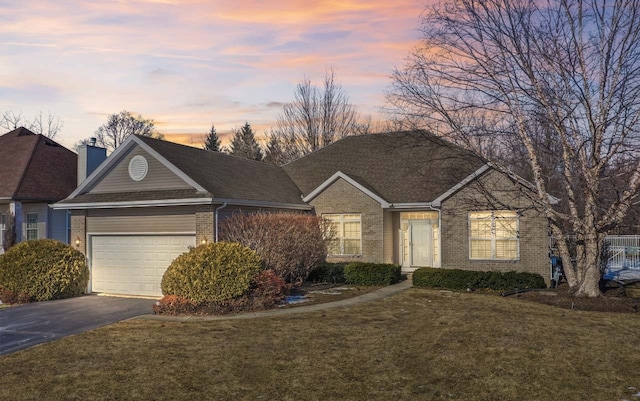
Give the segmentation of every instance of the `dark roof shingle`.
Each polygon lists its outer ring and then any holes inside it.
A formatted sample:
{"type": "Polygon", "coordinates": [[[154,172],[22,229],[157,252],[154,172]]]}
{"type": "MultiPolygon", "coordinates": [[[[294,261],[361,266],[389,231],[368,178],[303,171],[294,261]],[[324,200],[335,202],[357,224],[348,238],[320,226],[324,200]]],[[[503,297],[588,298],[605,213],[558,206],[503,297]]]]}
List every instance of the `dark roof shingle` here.
{"type": "Polygon", "coordinates": [[[17,200],[32,200],[55,201],[65,198],[76,188],[77,172],[77,155],[54,141],[22,127],[0,136],[0,198],[9,198],[17,200]]]}
{"type": "Polygon", "coordinates": [[[391,203],[407,203],[430,202],[434,200],[480,168],[486,162],[472,153],[432,135],[418,131],[393,133],[373,134],[347,137],[302,158],[282,166],[305,196],[311,192],[338,171],[343,172],[391,203]]]}
{"type": "Polygon", "coordinates": [[[268,163],[255,161],[218,152],[208,151],[152,138],[139,136],[138,138],[148,145],[175,166],[209,192],[214,198],[258,201],[304,205],[300,191],[288,175],[279,167],[268,163]]]}

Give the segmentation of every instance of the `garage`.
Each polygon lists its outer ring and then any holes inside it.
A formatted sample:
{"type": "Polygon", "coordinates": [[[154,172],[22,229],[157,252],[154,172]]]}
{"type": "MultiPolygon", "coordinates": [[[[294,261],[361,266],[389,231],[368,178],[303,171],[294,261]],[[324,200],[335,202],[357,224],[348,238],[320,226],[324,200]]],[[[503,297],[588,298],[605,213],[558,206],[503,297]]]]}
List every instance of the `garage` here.
{"type": "Polygon", "coordinates": [[[195,246],[196,240],[194,235],[92,235],[90,239],[91,281],[91,292],[102,293],[143,296],[162,296],[160,285],[163,274],[172,261],[179,255],[188,250],[188,246],[195,246]]]}

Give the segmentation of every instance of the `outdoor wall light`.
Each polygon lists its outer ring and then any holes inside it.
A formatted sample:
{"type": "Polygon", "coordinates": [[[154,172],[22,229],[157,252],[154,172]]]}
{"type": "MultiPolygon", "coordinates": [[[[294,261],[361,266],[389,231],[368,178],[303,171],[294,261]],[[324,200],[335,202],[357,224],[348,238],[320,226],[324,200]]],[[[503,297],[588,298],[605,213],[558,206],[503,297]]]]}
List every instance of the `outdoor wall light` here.
{"type": "Polygon", "coordinates": [[[206,237],[204,237],[201,242],[202,245],[206,244],[208,242],[206,237]]]}
{"type": "Polygon", "coordinates": [[[78,247],[80,246],[81,241],[79,237],[77,237],[75,241],[75,246],[78,247]]]}

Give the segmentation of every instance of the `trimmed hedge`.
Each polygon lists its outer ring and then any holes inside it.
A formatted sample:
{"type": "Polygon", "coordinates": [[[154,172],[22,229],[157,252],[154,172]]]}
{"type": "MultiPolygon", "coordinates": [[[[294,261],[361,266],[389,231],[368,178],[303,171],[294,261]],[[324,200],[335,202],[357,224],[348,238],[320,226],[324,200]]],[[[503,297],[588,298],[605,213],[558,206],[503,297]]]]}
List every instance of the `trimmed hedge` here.
{"type": "Polygon", "coordinates": [[[345,278],[345,266],[349,263],[331,263],[327,262],[313,269],[308,276],[307,281],[316,282],[339,283],[344,283],[346,279],[345,278]]]}
{"type": "Polygon", "coordinates": [[[344,275],[346,283],[356,285],[371,286],[395,284],[400,281],[401,275],[401,268],[399,265],[391,264],[382,264],[370,263],[357,262],[347,264],[344,268],[344,275]]]}
{"type": "Polygon", "coordinates": [[[164,295],[177,295],[197,304],[207,302],[224,302],[241,296],[249,291],[252,281],[262,269],[261,259],[254,251],[242,245],[235,243],[219,242],[205,244],[192,248],[175,259],[165,272],[161,283],[161,287],[164,295]]]}
{"type": "Polygon", "coordinates": [[[0,295],[5,303],[32,301],[43,301],[73,297],[82,294],[86,291],[89,278],[89,272],[85,257],[82,253],[70,246],[58,241],[49,239],[25,241],[10,248],[0,259],[0,295]]]}
{"type": "Polygon", "coordinates": [[[413,286],[420,287],[441,288],[455,290],[477,289],[504,290],[539,288],[546,288],[545,281],[541,275],[532,273],[511,271],[505,273],[497,271],[480,271],[451,269],[429,268],[421,268],[413,272],[413,286]]]}

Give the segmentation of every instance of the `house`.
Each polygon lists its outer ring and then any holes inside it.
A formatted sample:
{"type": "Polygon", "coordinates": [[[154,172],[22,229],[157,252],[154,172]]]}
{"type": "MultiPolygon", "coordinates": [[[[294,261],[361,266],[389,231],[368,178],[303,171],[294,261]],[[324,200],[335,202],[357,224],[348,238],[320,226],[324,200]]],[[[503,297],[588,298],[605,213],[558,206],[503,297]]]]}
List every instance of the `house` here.
{"type": "Polygon", "coordinates": [[[75,189],[77,182],[77,155],[54,141],[42,135],[38,135],[22,127],[0,136],[0,253],[2,253],[6,234],[12,225],[16,228],[15,233],[16,242],[35,239],[51,238],[69,243],[69,225],[66,210],[50,210],[49,205],[65,198],[75,189]]]}
{"type": "Polygon", "coordinates": [[[421,132],[405,132],[347,137],[283,167],[302,192],[304,201],[312,206],[315,213],[330,221],[339,237],[331,245],[329,260],[395,263],[402,265],[404,272],[423,266],[477,270],[524,271],[538,273],[547,279],[549,275],[548,251],[549,240],[547,219],[533,209],[530,198],[526,196],[529,188],[494,169],[482,159],[437,137],[421,132]]]}
{"type": "Polygon", "coordinates": [[[53,207],[71,210],[72,243],[88,257],[91,275],[89,291],[154,296],[161,295],[160,282],[164,272],[172,260],[191,246],[217,240],[219,220],[234,213],[265,210],[276,211],[311,211],[311,206],[302,200],[300,191],[283,169],[273,165],[142,136],[131,136],[66,199],[53,207]]]}
{"type": "Polygon", "coordinates": [[[67,198],[52,207],[71,210],[72,242],[88,256],[91,271],[90,292],[161,296],[160,281],[165,269],[176,256],[197,244],[218,239],[217,222],[234,213],[264,210],[308,212],[320,215],[330,223],[335,235],[330,244],[329,260],[400,263],[407,272],[421,266],[471,269],[516,270],[534,272],[549,276],[547,221],[531,208],[531,203],[523,193],[527,188],[492,168],[480,158],[442,140],[420,132],[405,132],[348,137],[282,167],[145,137],[131,136],[67,198]]]}

